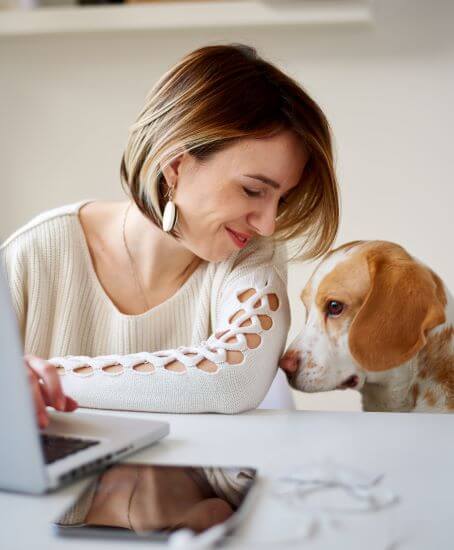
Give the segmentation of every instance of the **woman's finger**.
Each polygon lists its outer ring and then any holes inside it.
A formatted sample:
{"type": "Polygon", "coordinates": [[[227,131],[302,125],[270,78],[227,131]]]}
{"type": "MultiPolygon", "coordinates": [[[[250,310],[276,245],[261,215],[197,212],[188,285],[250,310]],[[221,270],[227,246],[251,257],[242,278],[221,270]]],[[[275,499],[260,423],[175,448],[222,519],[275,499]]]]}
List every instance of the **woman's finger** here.
{"type": "Polygon", "coordinates": [[[35,376],[37,377],[40,391],[43,398],[45,404],[47,405],[51,405],[51,400],[47,389],[42,379],[41,380],[35,372],[35,376]]]}
{"type": "MultiPolygon", "coordinates": [[[[65,405],[64,412],[71,412],[78,408],[78,403],[75,399],[65,394],[65,405]]],[[[46,405],[52,405],[50,397],[44,382],[40,378],[40,387],[42,395],[46,405]]]]}
{"type": "Polygon", "coordinates": [[[66,402],[65,411],[68,412],[75,410],[77,407],[78,409],[78,403],[74,399],[69,396],[66,395],[66,402]]]}
{"type": "Polygon", "coordinates": [[[34,403],[39,426],[40,428],[44,428],[48,425],[49,419],[46,409],[46,406],[41,392],[40,385],[38,378],[36,374],[32,369],[28,367],[27,370],[29,382],[31,386],[33,398],[34,403]]]}
{"type": "Polygon", "coordinates": [[[63,392],[57,370],[55,366],[41,358],[31,355],[26,355],[25,358],[30,368],[42,379],[45,386],[46,397],[48,402],[46,403],[59,410],[64,411],[66,406],[66,397],[63,392]]]}

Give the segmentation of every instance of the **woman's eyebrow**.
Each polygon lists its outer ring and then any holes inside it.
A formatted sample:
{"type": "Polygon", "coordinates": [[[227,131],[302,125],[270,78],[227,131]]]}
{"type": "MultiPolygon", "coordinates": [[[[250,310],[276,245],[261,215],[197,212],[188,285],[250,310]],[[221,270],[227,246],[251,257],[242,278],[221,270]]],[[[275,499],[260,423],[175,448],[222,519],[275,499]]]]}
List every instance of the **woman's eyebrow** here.
{"type": "Polygon", "coordinates": [[[280,189],[281,188],[280,184],[271,179],[266,176],[259,174],[244,174],[244,176],[252,178],[257,179],[271,186],[276,189],[280,189]]]}

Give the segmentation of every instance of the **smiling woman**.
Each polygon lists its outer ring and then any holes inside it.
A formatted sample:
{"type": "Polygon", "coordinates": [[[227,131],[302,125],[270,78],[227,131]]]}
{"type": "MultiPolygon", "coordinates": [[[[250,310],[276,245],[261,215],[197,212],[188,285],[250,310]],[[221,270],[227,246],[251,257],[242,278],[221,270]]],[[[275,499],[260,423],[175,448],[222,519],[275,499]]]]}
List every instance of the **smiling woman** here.
{"type": "Polygon", "coordinates": [[[255,48],[242,44],[206,46],[188,54],[165,73],[151,89],[136,120],[130,129],[120,168],[120,179],[129,200],[117,202],[85,200],[44,212],[10,236],[1,248],[26,352],[26,361],[42,426],[46,421],[46,404],[68,411],[76,406],[70,396],[86,407],[172,412],[239,412],[258,406],[291,405],[285,376],[275,378],[279,359],[284,350],[291,317],[286,289],[288,256],[282,244],[298,238],[301,242],[300,259],[319,258],[333,243],[339,223],[339,206],[329,125],[319,106],[296,81],[257,55],[255,48]]]}
{"type": "MultiPolygon", "coordinates": [[[[334,172],[331,139],[328,123],[320,108],[298,83],[271,64],[261,59],[253,48],[242,44],[227,46],[209,46],[190,53],[165,74],[149,92],[144,106],[130,132],[130,138],[121,162],[122,182],[141,211],[159,226],[168,188],[174,178],[169,168],[185,152],[190,152],[194,169],[190,190],[196,203],[200,198],[198,191],[209,199],[214,187],[231,177],[239,177],[244,193],[261,208],[269,203],[269,197],[277,197],[276,228],[270,233],[275,241],[284,241],[304,235],[305,252],[300,259],[320,257],[334,240],[338,226],[339,213],[337,184],[334,172]]],[[[183,232],[175,228],[171,233],[180,237],[183,232]]]]}

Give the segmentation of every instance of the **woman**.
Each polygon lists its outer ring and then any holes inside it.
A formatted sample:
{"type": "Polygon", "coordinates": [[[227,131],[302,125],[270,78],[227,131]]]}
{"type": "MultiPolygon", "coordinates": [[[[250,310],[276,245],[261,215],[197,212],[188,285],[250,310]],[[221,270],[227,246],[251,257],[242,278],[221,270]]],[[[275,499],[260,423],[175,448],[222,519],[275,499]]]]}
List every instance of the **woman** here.
{"type": "Polygon", "coordinates": [[[258,56],[254,48],[241,44],[206,46],[190,53],[166,73],[151,90],[130,134],[121,163],[121,181],[130,199],[123,202],[82,201],[42,213],[8,238],[1,249],[24,344],[26,364],[32,383],[40,427],[47,426],[46,404],[67,412],[81,405],[87,407],[168,412],[239,412],[258,406],[271,386],[286,340],[290,322],[286,283],[286,243],[302,237],[301,259],[316,259],[328,250],[336,236],[339,220],[339,206],[329,125],[320,108],[294,80],[258,56]]]}

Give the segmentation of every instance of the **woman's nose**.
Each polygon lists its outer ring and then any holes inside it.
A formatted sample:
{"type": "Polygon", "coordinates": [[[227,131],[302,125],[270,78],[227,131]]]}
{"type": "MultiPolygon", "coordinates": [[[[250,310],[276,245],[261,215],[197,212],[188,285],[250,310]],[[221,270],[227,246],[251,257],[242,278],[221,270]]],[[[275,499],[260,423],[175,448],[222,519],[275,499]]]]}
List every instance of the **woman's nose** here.
{"type": "Polygon", "coordinates": [[[254,227],[259,234],[266,237],[270,236],[274,233],[276,224],[276,217],[277,213],[274,205],[264,206],[260,211],[250,215],[249,223],[254,227]]]}

